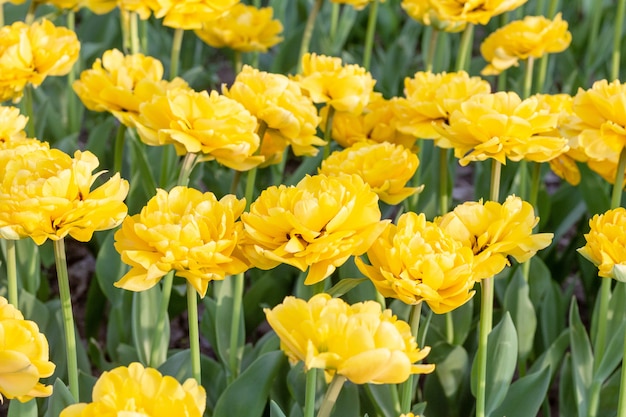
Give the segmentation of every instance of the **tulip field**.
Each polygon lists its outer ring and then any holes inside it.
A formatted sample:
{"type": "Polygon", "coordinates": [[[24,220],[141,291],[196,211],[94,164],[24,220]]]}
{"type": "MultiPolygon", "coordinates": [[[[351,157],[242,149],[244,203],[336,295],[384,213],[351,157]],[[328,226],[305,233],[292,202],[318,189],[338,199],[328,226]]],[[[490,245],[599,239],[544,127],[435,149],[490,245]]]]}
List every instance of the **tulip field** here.
{"type": "Polygon", "coordinates": [[[0,416],[19,417],[203,417],[626,417],[626,212],[623,195],[626,175],[626,66],[624,34],[625,0],[0,0],[0,416]]]}

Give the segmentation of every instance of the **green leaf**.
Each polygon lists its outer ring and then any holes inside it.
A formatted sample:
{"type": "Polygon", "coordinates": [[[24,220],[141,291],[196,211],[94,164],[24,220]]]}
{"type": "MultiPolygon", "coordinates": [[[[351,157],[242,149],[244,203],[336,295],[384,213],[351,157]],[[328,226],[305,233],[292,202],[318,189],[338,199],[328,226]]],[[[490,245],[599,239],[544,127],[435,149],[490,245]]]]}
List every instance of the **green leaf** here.
{"type": "Polygon", "coordinates": [[[38,417],[38,410],[37,401],[34,399],[32,399],[24,403],[23,403],[16,399],[9,401],[9,408],[8,412],[7,417],[38,417]]]}
{"type": "Polygon", "coordinates": [[[559,364],[566,350],[569,346],[570,340],[570,329],[565,329],[546,351],[545,350],[529,369],[529,373],[534,373],[544,368],[550,367],[553,373],[554,374],[559,368],[559,364]]]}
{"type": "Polygon", "coordinates": [[[285,413],[282,410],[278,404],[272,400],[270,402],[270,417],[286,417],[285,413]]]}
{"type": "Polygon", "coordinates": [[[237,416],[260,417],[263,413],[265,404],[274,381],[274,379],[280,368],[285,362],[284,354],[280,351],[269,352],[261,356],[256,360],[230,385],[226,389],[219,398],[214,411],[213,417],[228,417],[237,416]]]}
{"type": "Polygon", "coordinates": [[[591,345],[586,331],[580,319],[578,308],[575,298],[572,298],[569,317],[570,327],[570,345],[572,354],[571,359],[571,369],[576,395],[576,403],[578,406],[579,414],[586,412],[588,403],[588,394],[592,381],[593,364],[594,360],[591,345]]]}
{"type": "MultiPolygon", "coordinates": [[[[233,294],[235,282],[234,276],[228,278],[223,281],[214,281],[214,290],[215,298],[217,303],[215,323],[218,355],[223,364],[229,364],[229,356],[232,318],[233,312],[233,294]]],[[[240,322],[238,328],[238,341],[237,346],[243,346],[245,336],[244,333],[244,315],[240,313],[239,318],[240,322]]],[[[244,352],[240,349],[238,352],[239,363],[244,352]]]]}
{"type": "MultiPolygon", "coordinates": [[[[517,360],[517,336],[515,328],[509,313],[506,311],[499,324],[493,329],[488,338],[487,355],[486,386],[486,414],[489,415],[502,403],[506,395],[516,368],[517,360]]],[[[475,357],[472,369],[471,382],[473,392],[475,393],[478,384],[477,377],[477,362],[475,357]]]]}
{"type": "Polygon", "coordinates": [[[61,411],[68,406],[72,404],[76,403],[70,392],[68,388],[63,381],[57,378],[53,385],[53,394],[49,397],[48,402],[48,407],[45,414],[45,417],[58,417],[61,411]]]}
{"type": "Polygon", "coordinates": [[[98,252],[96,260],[96,279],[106,297],[113,306],[119,306],[123,298],[121,295],[126,291],[112,285],[121,278],[125,274],[128,269],[127,265],[122,262],[120,255],[114,247],[114,231],[109,231],[98,252]]]}
{"type": "Polygon", "coordinates": [[[548,391],[550,380],[550,367],[546,367],[535,373],[529,374],[517,380],[511,385],[505,398],[501,406],[489,415],[495,417],[499,416],[514,417],[519,417],[536,416],[548,391]]]}
{"type": "Polygon", "coordinates": [[[334,408],[332,411],[331,416],[340,417],[360,417],[361,414],[360,409],[358,386],[347,381],[342,388],[334,408]]]}
{"type": "Polygon", "coordinates": [[[535,310],[529,296],[529,288],[528,284],[524,279],[520,269],[513,274],[512,280],[509,283],[504,298],[504,308],[510,313],[517,332],[518,348],[519,359],[525,361],[528,357],[533,347],[534,338],[537,325],[537,320],[535,310]]]}
{"type": "Polygon", "coordinates": [[[380,414],[387,416],[398,416],[401,414],[400,405],[397,399],[397,395],[396,386],[389,384],[366,384],[363,386],[367,395],[378,412],[380,414]]]}
{"type": "Polygon", "coordinates": [[[326,292],[333,297],[341,297],[352,289],[356,287],[362,283],[368,281],[367,278],[343,278],[326,292]]]}
{"type": "Polygon", "coordinates": [[[580,397],[577,393],[573,382],[574,378],[572,372],[572,359],[569,353],[567,353],[561,367],[559,389],[559,414],[562,416],[575,416],[584,417],[587,410],[586,403],[582,403],[580,397]]]}
{"type": "Polygon", "coordinates": [[[40,285],[41,275],[39,248],[29,237],[24,239],[20,239],[15,242],[16,248],[17,275],[24,289],[31,294],[37,294],[40,285]]]}
{"type": "Polygon", "coordinates": [[[626,328],[626,323],[622,323],[616,331],[607,335],[610,337],[606,349],[598,366],[594,373],[593,377],[594,381],[602,383],[613,373],[622,360],[624,349],[624,336],[626,328]]]}
{"type": "Polygon", "coordinates": [[[157,317],[161,308],[162,296],[162,292],[160,286],[156,285],[150,289],[134,293],[133,298],[131,318],[132,328],[133,342],[140,360],[144,364],[153,367],[158,367],[166,360],[170,337],[169,317],[165,316],[165,322],[162,330],[157,335],[157,317]],[[156,342],[157,347],[153,347],[156,342]]]}
{"type": "Polygon", "coordinates": [[[552,281],[550,286],[542,302],[539,307],[540,324],[539,325],[543,346],[548,346],[552,344],[565,328],[565,314],[562,313],[562,309],[566,308],[562,299],[562,291],[560,287],[556,282],[552,281]]]}

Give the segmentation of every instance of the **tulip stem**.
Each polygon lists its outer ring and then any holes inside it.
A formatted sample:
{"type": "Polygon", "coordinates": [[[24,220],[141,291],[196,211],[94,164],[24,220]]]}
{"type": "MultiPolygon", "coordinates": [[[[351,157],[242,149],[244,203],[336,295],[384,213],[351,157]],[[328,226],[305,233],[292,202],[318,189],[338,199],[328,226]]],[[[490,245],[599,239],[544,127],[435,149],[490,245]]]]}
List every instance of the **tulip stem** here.
{"type": "Polygon", "coordinates": [[[199,339],[198,318],[197,297],[197,293],[194,287],[188,281],[187,286],[187,302],[188,316],[189,336],[191,359],[191,365],[192,375],[199,385],[201,384],[201,369],[200,352],[199,339]]]}
{"type": "Polygon", "coordinates": [[[437,50],[437,45],[439,37],[440,31],[435,28],[429,25],[427,29],[431,31],[425,65],[426,72],[432,72],[434,67],[435,54],[437,50]]]}
{"type": "MultiPolygon", "coordinates": [[[[618,412],[617,417],[626,417],[626,367],[623,366],[622,369],[619,398],[618,405],[618,412]]],[[[623,346],[624,346],[623,357],[626,357],[626,332],[625,334],[625,338],[623,346]]],[[[626,284],[622,283],[618,283],[617,285],[626,285],[626,284]]],[[[607,281],[611,279],[606,278],[607,281]]]]}
{"type": "Polygon", "coordinates": [[[173,37],[171,53],[170,70],[170,79],[174,79],[178,74],[180,54],[184,32],[184,29],[177,28],[179,29],[175,29],[173,37]]]}
{"type": "Polygon", "coordinates": [[[64,239],[54,240],[54,252],[56,264],[57,276],[61,304],[64,327],[66,347],[67,367],[70,392],[75,400],[79,400],[78,366],[77,361],[77,349],[71,298],[65,250],[64,239]]]}
{"type": "Polygon", "coordinates": [[[330,24],[329,33],[330,41],[332,48],[333,56],[335,53],[335,40],[338,24],[340,8],[340,4],[333,2],[332,4],[330,24]]]}
{"type": "Polygon", "coordinates": [[[470,49],[471,47],[474,29],[474,24],[468,23],[462,35],[457,57],[456,71],[466,71],[468,64],[468,58],[470,54],[470,49]]]}
{"type": "Polygon", "coordinates": [[[33,89],[32,85],[27,85],[24,91],[24,100],[25,112],[28,117],[28,122],[26,127],[26,131],[29,138],[35,138],[35,121],[34,116],[33,93],[33,89]]]}
{"type": "Polygon", "coordinates": [[[531,95],[532,87],[533,76],[534,62],[534,58],[531,56],[527,58],[526,63],[524,80],[523,84],[522,99],[526,99],[531,95]]]}
{"type": "Polygon", "coordinates": [[[492,328],[493,303],[494,295],[494,288],[493,277],[481,280],[481,284],[482,290],[480,316],[479,329],[479,339],[477,359],[478,377],[476,409],[476,417],[486,417],[486,378],[487,356],[487,348],[488,336],[492,328]]]}
{"type": "MultiPolygon", "coordinates": [[[[408,379],[401,385],[401,411],[404,413],[410,413],[414,393],[413,390],[414,375],[410,374],[408,379]]],[[[411,330],[411,333],[416,340],[418,335],[421,312],[421,302],[411,306],[409,322],[411,330]]]]}
{"type": "MultiPolygon", "coordinates": [[[[79,130],[77,97],[73,90],[73,86],[78,70],[78,60],[71,68],[67,76],[68,87],[66,91],[67,107],[67,119],[70,132],[76,132],[79,130]]],[[[67,25],[68,29],[74,32],[75,30],[75,12],[70,10],[67,16],[67,25]]]]}
{"type": "Polygon", "coordinates": [[[302,39],[297,63],[298,73],[302,73],[302,59],[305,54],[308,53],[311,40],[316,19],[319,12],[323,3],[323,0],[316,0],[308,16],[302,39]]]}
{"type": "Polygon", "coordinates": [[[18,289],[17,274],[16,251],[16,244],[15,240],[9,239],[5,239],[2,241],[6,243],[5,249],[6,257],[6,266],[8,286],[8,302],[16,308],[19,308],[18,303],[18,289]]]}
{"type": "Polygon", "coordinates": [[[328,109],[326,122],[324,132],[324,140],[327,142],[324,148],[323,159],[326,159],[330,154],[330,149],[332,137],[332,131],[333,121],[335,113],[335,109],[332,105],[328,105],[328,109]]]}
{"type": "Polygon", "coordinates": [[[626,1],[624,0],[618,0],[617,4],[617,8],[615,17],[613,45],[612,60],[610,80],[612,81],[618,79],[619,79],[621,52],[621,42],[623,22],[624,18],[626,1]]]}
{"type": "Polygon", "coordinates": [[[168,317],[168,308],[173,284],[174,272],[172,269],[163,279],[160,308],[158,314],[157,321],[152,338],[150,361],[150,365],[154,367],[161,365],[156,363],[157,359],[156,355],[159,349],[158,343],[159,339],[164,332],[166,317],[168,317]]]}
{"type": "Polygon", "coordinates": [[[439,197],[440,201],[439,208],[439,213],[442,215],[447,213],[449,205],[448,186],[448,179],[449,175],[448,168],[448,149],[443,148],[439,148],[439,197]]]}
{"type": "Polygon", "coordinates": [[[130,46],[131,54],[135,54],[139,53],[140,47],[139,35],[138,24],[138,16],[136,12],[130,12],[129,20],[130,19],[129,25],[130,27],[130,46]]]}
{"type": "Polygon", "coordinates": [[[374,0],[370,2],[370,12],[368,18],[368,22],[366,31],[366,35],[364,49],[363,63],[363,67],[367,70],[369,70],[370,66],[373,47],[374,36],[376,27],[378,11],[379,4],[379,0],[374,0]]]}
{"type": "Polygon", "coordinates": [[[499,202],[500,185],[501,169],[501,163],[494,159],[492,163],[491,181],[490,190],[490,200],[495,202],[499,202]]]}
{"type": "Polygon", "coordinates": [[[235,72],[235,76],[241,72],[243,66],[242,55],[240,51],[233,51],[233,64],[235,72]]]}
{"type": "Polygon", "coordinates": [[[322,403],[318,412],[317,417],[329,417],[338,397],[339,394],[346,380],[344,376],[337,374],[335,374],[328,387],[322,403]]]}
{"type": "Polygon", "coordinates": [[[182,164],[179,174],[177,185],[184,186],[188,186],[190,178],[190,174],[195,166],[197,158],[197,154],[193,153],[187,153],[184,158],[182,164]]]}
{"type": "MultiPolygon", "coordinates": [[[[254,197],[254,191],[256,179],[258,168],[254,167],[248,171],[244,196],[246,200],[246,209],[249,209],[251,203],[254,197]]],[[[260,142],[259,145],[259,151],[266,132],[268,127],[267,123],[264,121],[260,121],[257,130],[257,134],[259,137],[260,142]]],[[[259,153],[258,149],[256,153],[257,154],[259,153]]]]}
{"type": "Polygon", "coordinates": [[[232,383],[237,377],[239,373],[240,360],[239,355],[240,348],[239,343],[239,327],[242,315],[242,301],[244,285],[244,273],[240,273],[231,278],[234,279],[233,299],[230,335],[229,358],[229,368],[230,370],[229,383],[232,383]]]}
{"type": "Polygon", "coordinates": [[[306,379],[305,400],[304,417],[314,417],[315,413],[316,388],[317,380],[317,368],[312,368],[306,371],[306,379]]]}
{"type": "Polygon", "coordinates": [[[123,123],[120,123],[117,131],[114,148],[114,160],[113,171],[121,174],[122,170],[123,161],[124,145],[125,141],[126,127],[123,123]]]}

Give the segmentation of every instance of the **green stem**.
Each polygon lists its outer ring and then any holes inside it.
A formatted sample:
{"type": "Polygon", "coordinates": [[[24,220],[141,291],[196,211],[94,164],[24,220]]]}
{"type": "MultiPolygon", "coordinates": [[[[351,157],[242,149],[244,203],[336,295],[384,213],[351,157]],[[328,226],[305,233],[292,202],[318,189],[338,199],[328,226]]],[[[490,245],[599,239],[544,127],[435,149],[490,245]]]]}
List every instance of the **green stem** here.
{"type": "Polygon", "coordinates": [[[189,185],[190,175],[196,163],[197,159],[197,154],[193,153],[187,153],[184,158],[181,167],[177,183],[178,185],[187,186],[189,185]]]}
{"type": "MultiPolygon", "coordinates": [[[[248,171],[246,183],[245,192],[246,205],[249,209],[249,207],[254,197],[254,191],[256,179],[258,169],[259,168],[255,167],[248,171]]],[[[263,139],[268,128],[268,124],[264,121],[260,121],[257,130],[257,134],[262,144],[263,139]]],[[[260,150],[261,145],[259,145],[260,150]]]]}
{"type": "Polygon", "coordinates": [[[192,377],[201,385],[201,373],[200,350],[199,339],[198,318],[197,297],[197,293],[193,286],[188,281],[187,286],[187,306],[189,333],[192,377]]]}
{"type": "Polygon", "coordinates": [[[446,322],[446,340],[449,344],[453,344],[454,340],[454,323],[453,319],[452,312],[449,312],[445,314],[446,322]]]}
{"type": "MultiPolygon", "coordinates": [[[[591,12],[591,27],[587,33],[588,37],[588,44],[586,50],[591,53],[586,54],[587,62],[590,62],[592,56],[596,55],[598,50],[597,45],[598,34],[600,26],[602,16],[602,12],[603,8],[601,4],[590,8],[591,12]]],[[[604,3],[603,0],[598,3],[604,3]]]]}
{"type": "Polygon", "coordinates": [[[468,59],[470,55],[473,35],[474,29],[474,24],[468,23],[462,35],[457,57],[456,71],[460,71],[467,70],[468,64],[468,59]]]}
{"type": "Polygon", "coordinates": [[[495,202],[499,202],[500,181],[501,173],[501,163],[496,160],[493,160],[492,165],[491,179],[490,192],[490,200],[495,202]]]}
{"type": "MultiPolygon", "coordinates": [[[[77,97],[72,88],[78,72],[79,72],[78,63],[77,61],[70,70],[67,77],[68,87],[66,91],[66,95],[68,116],[68,125],[71,132],[76,132],[79,130],[78,113],[78,106],[77,97]]],[[[75,12],[70,10],[67,16],[67,26],[70,31],[75,31],[75,12]]]]}
{"type": "Polygon", "coordinates": [[[329,32],[330,42],[333,48],[333,55],[335,51],[335,39],[337,31],[339,16],[340,8],[340,4],[332,2],[332,6],[331,13],[330,27],[329,32]]]}
{"type": "Polygon", "coordinates": [[[229,193],[235,195],[237,195],[237,190],[241,179],[242,173],[241,171],[237,171],[235,170],[233,174],[233,178],[230,189],[229,193]]]}
{"type": "Polygon", "coordinates": [[[148,25],[147,20],[141,20],[139,24],[140,28],[139,27],[140,35],[140,50],[146,52],[144,51],[148,51],[148,25]]]}
{"type": "Polygon", "coordinates": [[[621,42],[623,22],[624,19],[626,2],[625,0],[618,0],[616,13],[614,27],[614,34],[613,45],[612,60],[610,80],[612,81],[618,79],[619,79],[621,51],[621,42]]]}
{"type": "Polygon", "coordinates": [[[170,79],[174,79],[178,75],[180,56],[181,47],[184,33],[183,29],[177,28],[179,29],[175,29],[173,37],[171,53],[170,70],[170,79]]]}
{"type": "MultiPolygon", "coordinates": [[[[407,380],[401,385],[401,411],[404,413],[410,413],[414,394],[413,389],[414,376],[412,373],[407,380]]],[[[411,333],[416,340],[418,336],[421,313],[421,303],[411,306],[411,309],[409,322],[411,329],[411,333]]]]}
{"type": "Polygon", "coordinates": [[[33,94],[33,89],[32,85],[27,85],[24,91],[24,103],[26,115],[28,116],[28,122],[26,127],[26,131],[29,138],[35,138],[35,121],[34,117],[33,94]]]}
{"type": "Polygon", "coordinates": [[[537,16],[541,16],[544,15],[545,3],[545,1],[543,0],[537,0],[536,5],[536,14],[537,16]]]}
{"type": "MultiPolygon", "coordinates": [[[[544,90],[545,83],[550,54],[544,54],[540,59],[539,63],[539,67],[535,91],[538,93],[542,93],[544,90]]],[[[551,19],[555,16],[558,4],[558,0],[550,0],[546,16],[551,19]]]]}
{"type": "MultiPolygon", "coordinates": [[[[604,356],[606,345],[606,337],[608,322],[607,318],[608,314],[609,301],[611,297],[611,290],[612,280],[604,277],[601,281],[600,296],[598,310],[598,323],[594,346],[594,351],[595,355],[594,362],[594,374],[604,356]]],[[[623,147],[620,153],[611,199],[611,210],[620,207],[626,167],[626,147],[623,147]]],[[[588,413],[588,417],[594,417],[597,413],[601,384],[592,384],[590,391],[590,399],[588,413]]],[[[623,392],[626,388],[623,384],[620,387],[620,403],[624,403],[622,397],[626,394],[623,392]]]]}
{"type": "Polygon", "coordinates": [[[54,240],[54,251],[62,312],[65,336],[67,363],[67,368],[69,383],[69,390],[75,400],[79,401],[79,385],[78,376],[77,349],[72,308],[70,289],[65,250],[64,239],[54,240]]]}
{"type": "Polygon", "coordinates": [[[4,3],[3,3],[1,4],[0,5],[0,27],[4,26],[5,25],[4,18],[4,3]]]}
{"type": "Polygon", "coordinates": [[[158,314],[156,326],[152,337],[152,341],[150,359],[150,364],[153,366],[159,366],[155,362],[157,361],[158,341],[163,333],[165,328],[166,317],[168,317],[168,309],[174,277],[174,271],[170,271],[163,279],[160,308],[158,314]]]}
{"type": "Polygon", "coordinates": [[[121,174],[122,170],[125,136],[127,127],[121,122],[118,127],[114,148],[114,160],[113,171],[121,174]]]}
{"type": "MultiPolygon", "coordinates": [[[[588,403],[588,408],[587,412],[586,417],[596,417],[599,405],[600,393],[602,385],[602,381],[594,380],[591,385],[588,403]]],[[[605,280],[610,281],[607,277],[605,280]]],[[[595,364],[595,358],[594,361],[595,364]]]]}
{"type": "Polygon", "coordinates": [[[368,19],[364,49],[363,63],[363,67],[367,70],[369,70],[370,66],[373,47],[374,36],[376,27],[378,10],[379,4],[379,0],[374,0],[370,2],[370,11],[368,19]]]}
{"type": "Polygon", "coordinates": [[[431,26],[427,27],[431,31],[425,65],[426,72],[432,72],[434,67],[434,62],[440,31],[431,26]]]}
{"type": "Polygon", "coordinates": [[[448,179],[449,175],[448,168],[448,149],[439,148],[439,212],[441,215],[445,214],[448,210],[449,205],[448,184],[448,179]]]}
{"type": "MultiPolygon", "coordinates": [[[[541,164],[533,161],[532,166],[532,172],[531,177],[530,192],[527,200],[532,207],[536,208],[537,204],[539,190],[541,178],[541,164]]],[[[532,259],[530,259],[522,264],[522,271],[523,277],[527,283],[528,282],[530,273],[530,268],[532,259]]]]}
{"type": "Polygon", "coordinates": [[[136,12],[131,12],[129,17],[130,21],[129,23],[130,29],[130,49],[132,54],[135,54],[139,53],[140,49],[139,33],[138,26],[138,16],[136,12]]]}
{"type": "Polygon", "coordinates": [[[233,50],[233,62],[235,73],[235,74],[239,74],[241,72],[243,65],[242,59],[242,55],[240,51],[235,50],[234,52],[233,50]]]}
{"type": "Polygon", "coordinates": [[[481,280],[481,284],[482,290],[479,329],[479,336],[477,360],[478,378],[476,408],[476,417],[486,417],[486,379],[487,357],[487,348],[488,336],[491,331],[492,327],[494,288],[493,277],[481,280]]]}
{"type": "Polygon", "coordinates": [[[305,398],[304,417],[314,417],[315,413],[316,388],[317,380],[317,369],[313,368],[306,371],[306,379],[305,398]]]}
{"type": "Polygon", "coordinates": [[[298,59],[298,73],[302,73],[302,58],[309,50],[310,42],[311,40],[316,19],[321,7],[324,0],[316,0],[309,14],[304,31],[301,43],[300,48],[298,59]]]}
{"type": "Polygon", "coordinates": [[[18,301],[18,288],[17,273],[16,250],[16,244],[15,240],[9,239],[2,240],[6,243],[6,266],[8,286],[8,302],[17,308],[19,308],[18,301]]]}
{"type": "Polygon", "coordinates": [[[124,10],[120,10],[120,23],[122,34],[122,48],[125,54],[129,53],[131,48],[130,21],[130,16],[131,12],[128,10],[122,9],[124,10]]]}
{"type": "Polygon", "coordinates": [[[330,150],[332,138],[332,131],[333,121],[335,113],[335,109],[332,105],[328,105],[328,110],[326,122],[324,132],[324,139],[326,142],[323,153],[323,159],[326,159],[330,154],[330,150]]]}
{"type": "Polygon", "coordinates": [[[339,394],[346,380],[346,377],[336,374],[335,374],[328,387],[322,403],[318,412],[317,417],[329,417],[335,404],[339,394]]]}
{"type": "Polygon", "coordinates": [[[552,18],[556,15],[558,8],[559,0],[550,0],[550,2],[548,8],[547,16],[550,18],[552,18]]]}
{"type": "Polygon", "coordinates": [[[229,366],[230,372],[229,379],[229,383],[232,383],[237,377],[239,373],[239,353],[240,349],[239,342],[239,326],[242,315],[242,301],[244,285],[244,273],[240,273],[231,278],[235,280],[233,294],[233,307],[231,321],[229,355],[229,366]]]}
{"type": "Polygon", "coordinates": [[[523,86],[522,99],[526,99],[531,95],[533,75],[534,59],[533,57],[529,57],[526,62],[525,76],[523,86]]]}
{"type": "Polygon", "coordinates": [[[35,0],[31,0],[24,21],[27,25],[31,25],[34,22],[35,18],[36,9],[37,9],[39,3],[35,0]]]}
{"type": "MultiPolygon", "coordinates": [[[[626,417],[626,366],[622,365],[622,370],[620,386],[620,390],[617,413],[617,417],[626,417]]],[[[624,346],[623,357],[626,358],[626,332],[624,337],[625,337],[623,345],[624,346]]],[[[626,285],[625,283],[619,283],[616,285],[626,285]]]]}

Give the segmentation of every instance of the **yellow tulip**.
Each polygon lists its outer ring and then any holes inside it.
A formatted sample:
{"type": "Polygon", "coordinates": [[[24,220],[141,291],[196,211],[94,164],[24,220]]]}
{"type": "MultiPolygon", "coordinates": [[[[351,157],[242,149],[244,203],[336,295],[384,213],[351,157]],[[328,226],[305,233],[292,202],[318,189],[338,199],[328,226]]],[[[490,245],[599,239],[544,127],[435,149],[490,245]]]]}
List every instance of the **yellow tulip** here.
{"type": "Polygon", "coordinates": [[[258,120],[240,103],[213,91],[209,94],[206,90],[199,93],[189,89],[169,90],[163,95],[156,95],[152,101],[140,105],[140,117],[136,120],[137,131],[142,141],[149,145],[155,146],[173,144],[178,154],[197,153],[202,155],[204,160],[216,160],[220,163],[235,170],[244,171],[254,168],[264,161],[263,156],[255,155],[260,143],[258,136],[255,132],[258,120]]]}
{"type": "Polygon", "coordinates": [[[56,27],[49,20],[43,19],[30,25],[19,21],[7,26],[0,28],[0,102],[11,99],[17,101],[22,97],[24,87],[29,83],[35,87],[39,86],[47,76],[57,76],[67,74],[77,59],[80,48],[80,44],[74,32],[64,27],[56,27]]]}
{"type": "Polygon", "coordinates": [[[156,95],[164,95],[167,90],[189,88],[186,82],[180,78],[176,78],[170,82],[163,80],[163,66],[159,60],[142,54],[125,55],[117,49],[104,51],[103,56],[95,61],[91,69],[81,71],[80,78],[73,83],[73,89],[87,108],[93,111],[101,112],[106,111],[112,113],[123,125],[133,128],[139,115],[139,107],[142,103],[151,101],[156,95]]]}
{"type": "Polygon", "coordinates": [[[332,106],[336,111],[360,114],[369,102],[376,81],[372,77],[370,73],[358,65],[343,65],[341,58],[306,53],[302,59],[302,75],[295,78],[315,103],[325,103],[332,106]]]}
{"type": "Polygon", "coordinates": [[[159,189],[157,193],[137,215],[127,217],[118,231],[114,234],[116,250],[121,254],[123,262],[131,266],[131,270],[114,285],[132,291],[142,291],[150,288],[171,270],[175,271],[178,276],[187,279],[200,295],[205,296],[210,280],[223,280],[225,276],[239,273],[249,269],[245,259],[237,250],[238,241],[241,234],[241,227],[237,220],[245,207],[245,200],[238,200],[232,195],[228,195],[219,200],[210,192],[203,193],[195,189],[179,186],[169,192],[159,189]]]}
{"type": "Polygon", "coordinates": [[[307,176],[295,186],[273,186],[263,191],[256,201],[251,204],[249,213],[243,213],[241,217],[244,228],[244,237],[241,248],[254,266],[263,269],[271,269],[283,262],[304,271],[310,268],[304,284],[310,285],[321,281],[332,274],[337,267],[345,263],[350,256],[363,254],[383,230],[388,221],[382,221],[377,196],[358,175],[343,175],[339,177],[328,177],[324,175],[307,176]]]}
{"type": "Polygon", "coordinates": [[[358,174],[384,202],[391,205],[395,205],[412,195],[421,191],[423,187],[405,187],[406,183],[412,178],[419,165],[419,161],[417,155],[400,145],[396,145],[386,142],[381,143],[359,142],[346,149],[334,152],[326,159],[322,161],[319,173],[329,176],[335,176],[345,174],[358,174]]]}
{"type": "Polygon", "coordinates": [[[626,237],[623,232],[626,225],[626,209],[620,207],[615,209],[609,210],[602,214],[597,214],[592,217],[589,222],[590,229],[589,233],[585,234],[586,245],[578,249],[579,253],[599,268],[599,277],[613,278],[626,283],[626,237]]]}
{"type": "Polygon", "coordinates": [[[528,0],[428,0],[433,8],[435,8],[439,16],[445,20],[468,23],[486,25],[492,17],[496,16],[508,11],[512,11],[528,0]]]}
{"type": "Polygon", "coordinates": [[[264,309],[268,322],[281,340],[281,347],[292,363],[303,361],[306,369],[323,369],[328,380],[335,374],[342,375],[355,384],[373,383],[377,384],[405,382],[413,374],[431,373],[435,366],[415,364],[428,355],[430,348],[419,349],[407,323],[396,318],[389,309],[383,311],[379,303],[370,301],[350,305],[338,298],[332,298],[327,294],[319,294],[312,297],[308,302],[291,296],[286,297],[282,303],[272,309],[264,309]]]}
{"type": "Polygon", "coordinates": [[[278,20],[273,18],[273,11],[271,7],[259,8],[241,3],[238,3],[215,20],[202,24],[201,29],[196,29],[195,33],[199,38],[212,47],[219,48],[227,47],[234,50],[244,52],[264,52],[281,42],[283,38],[279,36],[283,29],[282,23],[278,20]]]}
{"type": "Polygon", "coordinates": [[[441,140],[441,135],[434,127],[443,125],[453,111],[459,107],[464,101],[475,95],[490,93],[491,88],[488,82],[478,77],[471,77],[463,71],[448,73],[416,72],[412,78],[404,78],[404,96],[394,100],[394,110],[396,114],[398,130],[406,134],[419,138],[441,140]]]}
{"type": "Polygon", "coordinates": [[[526,261],[552,242],[553,233],[543,233],[533,234],[533,228],[539,223],[539,218],[535,216],[533,207],[528,203],[515,196],[509,196],[503,204],[491,201],[484,202],[466,202],[458,206],[452,211],[434,220],[446,233],[462,243],[466,247],[471,248],[475,256],[475,279],[489,278],[500,272],[505,266],[509,265],[508,255],[514,258],[520,263],[526,261]]]}
{"type": "Polygon", "coordinates": [[[121,416],[139,416],[164,417],[178,416],[201,417],[206,407],[206,394],[204,388],[191,378],[187,380],[182,384],[170,376],[164,376],[154,368],[145,368],[142,364],[134,362],[127,367],[121,366],[104,372],[96,382],[92,392],[92,402],[75,404],[67,407],[59,413],[61,417],[95,417],[112,415],[121,416]]]}
{"type": "Polygon", "coordinates": [[[408,212],[400,216],[397,226],[391,223],[366,253],[371,266],[358,257],[355,262],[360,271],[369,278],[384,297],[397,298],[407,304],[418,304],[424,300],[436,314],[440,314],[448,312],[464,304],[474,295],[473,287],[475,282],[473,271],[474,256],[471,249],[447,234],[436,224],[426,221],[424,214],[408,212]]]}
{"type": "Polygon", "coordinates": [[[402,0],[401,6],[411,18],[427,26],[431,26],[437,30],[449,32],[458,32],[464,30],[466,26],[466,22],[447,21],[438,14],[437,9],[432,6],[432,0],[402,0]]]}
{"type": "MultiPolygon", "coordinates": [[[[342,4],[344,4],[349,5],[353,7],[357,10],[361,10],[365,8],[368,4],[372,2],[374,0],[331,0],[331,3],[342,4]]],[[[385,0],[380,0],[381,4],[385,2],[385,0]]]]}
{"type": "Polygon", "coordinates": [[[26,139],[26,134],[24,130],[28,121],[28,117],[20,114],[20,110],[16,107],[0,106],[0,143],[26,139]]]}
{"type": "Polygon", "coordinates": [[[8,302],[4,297],[0,297],[0,402],[4,396],[9,399],[17,398],[20,402],[24,402],[36,397],[46,397],[52,395],[52,387],[43,385],[38,380],[51,376],[56,366],[49,359],[49,349],[47,340],[44,334],[39,332],[39,328],[35,322],[29,320],[25,320],[21,312],[8,302]]]}
{"type": "Polygon", "coordinates": [[[481,161],[490,158],[505,164],[507,159],[518,161],[524,159],[537,162],[547,162],[568,150],[567,139],[549,135],[556,128],[560,115],[541,107],[537,98],[533,97],[523,100],[514,92],[498,92],[491,94],[479,94],[468,99],[452,112],[448,122],[435,127],[444,138],[437,143],[443,148],[452,147],[461,165],[466,165],[472,161],[481,161]]]}
{"type": "Polygon", "coordinates": [[[561,52],[567,48],[571,42],[572,35],[568,30],[568,23],[561,18],[561,13],[558,13],[553,20],[548,19],[543,16],[527,16],[522,20],[513,21],[495,31],[484,40],[480,47],[481,53],[488,64],[482,71],[482,75],[496,75],[513,66],[517,66],[519,60],[525,60],[529,58],[539,58],[549,53],[561,52]]]}
{"type": "Polygon", "coordinates": [[[214,21],[236,4],[239,3],[239,0],[157,0],[158,8],[153,11],[156,18],[163,18],[162,25],[173,28],[189,30],[200,29],[204,23],[214,21]]]}
{"type": "Polygon", "coordinates": [[[238,75],[230,88],[223,86],[222,90],[224,95],[242,104],[252,115],[256,117],[259,124],[263,122],[268,126],[261,143],[259,154],[265,157],[264,165],[281,162],[286,147],[290,145],[295,155],[300,156],[304,155],[313,156],[319,152],[317,146],[322,146],[327,143],[315,135],[319,120],[316,108],[310,99],[304,95],[296,82],[281,74],[276,74],[260,71],[246,65],[238,75]]]}
{"type": "Polygon", "coordinates": [[[17,153],[11,158],[0,158],[0,223],[0,236],[9,239],[18,239],[29,235],[39,246],[48,239],[57,240],[64,238],[68,234],[77,240],[85,242],[90,240],[94,232],[113,228],[120,224],[126,215],[127,208],[123,201],[128,193],[128,182],[117,173],[103,184],[91,191],[91,186],[103,172],[92,174],[99,162],[96,156],[89,152],[76,151],[74,158],[58,150],[50,149],[41,149],[26,153],[17,153]]]}

